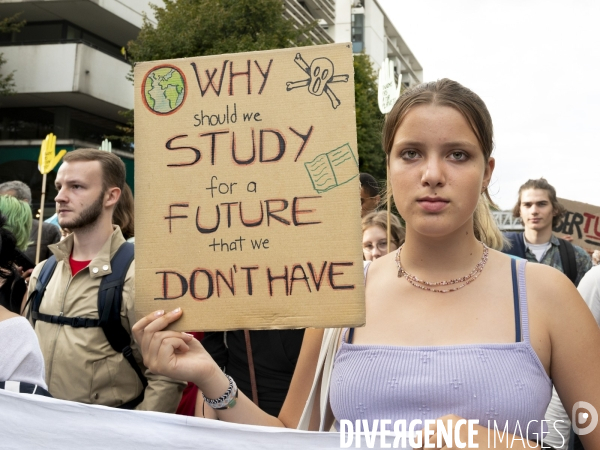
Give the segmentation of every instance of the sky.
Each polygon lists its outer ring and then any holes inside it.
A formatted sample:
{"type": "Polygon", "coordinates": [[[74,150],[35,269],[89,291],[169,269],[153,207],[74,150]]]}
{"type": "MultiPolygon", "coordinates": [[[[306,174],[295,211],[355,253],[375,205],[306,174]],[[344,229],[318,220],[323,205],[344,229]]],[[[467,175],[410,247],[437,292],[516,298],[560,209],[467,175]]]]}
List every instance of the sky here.
{"type": "Polygon", "coordinates": [[[486,103],[494,122],[496,167],[490,188],[493,200],[503,209],[511,209],[516,201],[519,186],[529,179],[544,177],[556,188],[559,197],[600,206],[600,1],[589,0],[377,0],[424,69],[424,82],[446,77],[454,79],[477,93],[486,103]]]}

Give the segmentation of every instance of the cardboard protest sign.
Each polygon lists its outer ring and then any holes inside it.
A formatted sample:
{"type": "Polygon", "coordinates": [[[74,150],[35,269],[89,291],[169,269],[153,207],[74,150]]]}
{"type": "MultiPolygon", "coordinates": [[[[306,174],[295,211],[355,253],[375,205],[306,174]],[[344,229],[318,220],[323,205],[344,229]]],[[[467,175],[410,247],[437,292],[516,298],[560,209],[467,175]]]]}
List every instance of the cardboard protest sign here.
{"type": "Polygon", "coordinates": [[[138,315],[182,306],[185,316],[175,325],[178,330],[216,330],[346,326],[364,324],[364,287],[361,243],[358,159],[356,140],[352,51],[349,43],[290,49],[138,63],[135,68],[136,226],[136,307],[138,315]]]}
{"type": "Polygon", "coordinates": [[[559,225],[553,231],[572,236],[573,240],[572,243],[581,247],[587,250],[596,250],[600,249],[600,207],[580,202],[558,198],[558,200],[568,211],[559,225]]]}

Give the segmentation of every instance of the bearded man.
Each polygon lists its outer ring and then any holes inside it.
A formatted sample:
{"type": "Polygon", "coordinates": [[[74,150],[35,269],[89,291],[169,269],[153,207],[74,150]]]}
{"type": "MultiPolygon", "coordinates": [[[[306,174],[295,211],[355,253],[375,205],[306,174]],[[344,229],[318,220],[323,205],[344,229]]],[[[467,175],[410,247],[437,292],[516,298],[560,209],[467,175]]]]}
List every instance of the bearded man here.
{"type": "MultiPolygon", "coordinates": [[[[168,378],[152,374],[143,367],[140,352],[131,337],[127,351],[118,352],[111,346],[103,329],[99,327],[98,294],[102,278],[112,273],[111,260],[125,241],[119,227],[112,224],[113,213],[125,183],[125,167],[121,159],[112,153],[91,149],[81,149],[66,154],[57,175],[55,183],[58,194],[55,198],[59,225],[73,232],[61,242],[49,247],[56,259],[56,265],[39,304],[31,314],[45,361],[45,374],[49,392],[57,398],[85,403],[132,409],[175,412],[185,384],[168,378]]],[[[134,261],[126,270],[121,297],[120,321],[123,328],[131,335],[131,328],[136,321],[134,307],[134,261]]],[[[29,287],[29,297],[41,285],[37,283],[45,261],[34,268],[29,287]]]]}

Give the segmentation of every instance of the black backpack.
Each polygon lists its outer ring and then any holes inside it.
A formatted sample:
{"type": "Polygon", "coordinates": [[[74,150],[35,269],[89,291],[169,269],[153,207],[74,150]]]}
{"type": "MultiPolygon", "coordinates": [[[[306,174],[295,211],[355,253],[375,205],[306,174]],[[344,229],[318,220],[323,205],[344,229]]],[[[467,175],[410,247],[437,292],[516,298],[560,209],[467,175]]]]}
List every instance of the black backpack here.
{"type": "Polygon", "coordinates": [[[103,276],[98,293],[98,313],[99,319],[94,319],[78,317],[70,317],[42,314],[39,310],[46,288],[52,276],[57,264],[54,254],[46,261],[40,272],[35,289],[30,296],[28,302],[32,303],[29,312],[34,324],[38,320],[45,322],[69,326],[77,328],[101,327],[111,347],[117,352],[123,354],[142,382],[144,388],[138,397],[119,407],[123,409],[132,409],[143,401],[145,389],[148,383],[134,357],[130,346],[131,337],[128,331],[122,326],[120,315],[122,300],[122,290],[127,272],[134,258],[134,245],[130,243],[123,243],[111,260],[112,273],[107,275],[103,276]]]}
{"type": "MultiPolygon", "coordinates": [[[[565,240],[559,238],[559,251],[564,273],[575,285],[578,276],[575,252],[572,244],[565,240]]],[[[516,256],[526,260],[526,248],[524,240],[523,233],[517,232],[511,232],[509,233],[505,233],[505,236],[508,240],[508,244],[503,247],[502,252],[508,254],[516,256]]]]}

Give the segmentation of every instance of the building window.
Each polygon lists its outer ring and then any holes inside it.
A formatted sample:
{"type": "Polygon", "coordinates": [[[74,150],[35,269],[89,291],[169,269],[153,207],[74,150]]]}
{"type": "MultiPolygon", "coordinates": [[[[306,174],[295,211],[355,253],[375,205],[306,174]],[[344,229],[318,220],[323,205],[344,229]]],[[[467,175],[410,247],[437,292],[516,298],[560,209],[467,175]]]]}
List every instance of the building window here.
{"type": "MultiPolygon", "coordinates": [[[[51,132],[57,135],[58,139],[71,139],[100,144],[106,136],[121,134],[117,127],[120,123],[72,108],[62,106],[33,108],[1,108],[0,113],[0,140],[33,140],[44,139],[47,134],[51,132]]],[[[119,148],[120,144],[115,141],[112,147],[119,148]]]]}
{"type": "Polygon", "coordinates": [[[352,21],[351,36],[353,49],[353,53],[361,53],[364,49],[364,14],[352,14],[352,21]]]}
{"type": "Polygon", "coordinates": [[[102,52],[119,59],[123,58],[121,51],[121,47],[81,28],[66,21],[55,21],[51,22],[37,22],[27,23],[19,32],[0,34],[0,45],[32,45],[62,43],[83,43],[102,52]]]}

